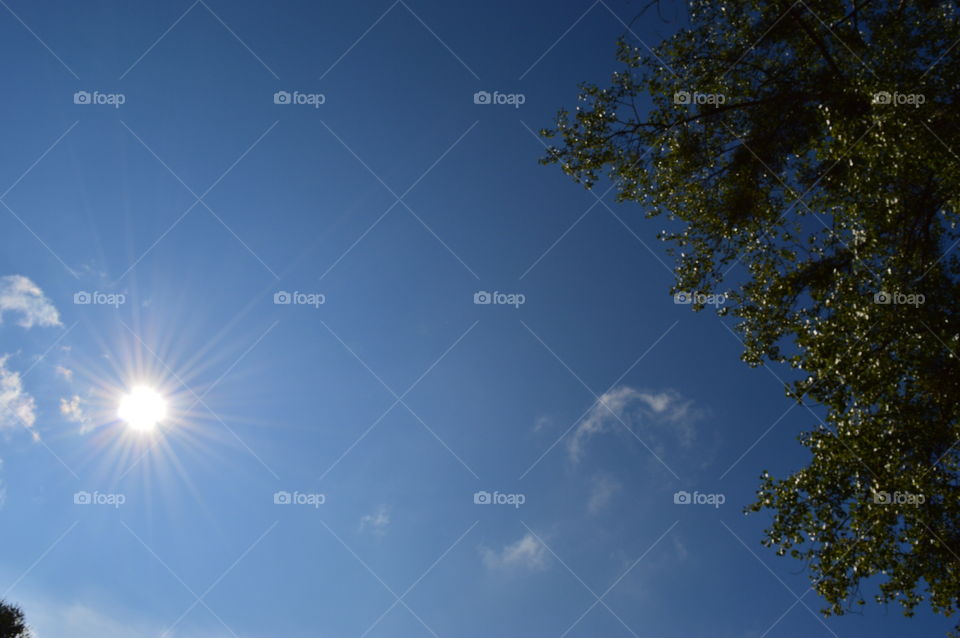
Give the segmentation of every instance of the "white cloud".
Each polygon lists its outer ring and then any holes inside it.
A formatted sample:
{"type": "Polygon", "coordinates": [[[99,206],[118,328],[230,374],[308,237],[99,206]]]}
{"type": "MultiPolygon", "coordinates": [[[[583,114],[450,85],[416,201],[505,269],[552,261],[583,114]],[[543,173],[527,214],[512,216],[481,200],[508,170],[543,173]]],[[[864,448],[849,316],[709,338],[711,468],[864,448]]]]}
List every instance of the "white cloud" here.
{"type": "Polygon", "coordinates": [[[601,396],[594,404],[568,439],[567,446],[569,457],[574,463],[581,460],[587,440],[600,433],[620,429],[625,425],[631,428],[650,430],[650,426],[657,426],[658,434],[670,434],[676,442],[685,447],[692,445],[697,434],[693,426],[702,414],[692,406],[692,402],[673,391],[645,392],[626,386],[618,386],[601,396]]]}
{"type": "Polygon", "coordinates": [[[36,284],[26,277],[19,275],[0,276],[0,323],[5,313],[16,313],[20,315],[18,325],[25,328],[30,328],[35,325],[44,326],[57,326],[61,325],[57,310],[36,284]]]}
{"type": "Polygon", "coordinates": [[[591,481],[591,487],[587,505],[587,510],[590,515],[595,515],[604,509],[609,506],[617,492],[622,488],[621,484],[608,474],[602,473],[593,477],[591,481]]]}
{"type": "Polygon", "coordinates": [[[0,430],[18,428],[23,426],[32,427],[36,421],[35,410],[36,406],[33,397],[24,391],[21,377],[19,373],[10,370],[5,366],[9,355],[2,355],[0,359],[0,430]]]}
{"type": "Polygon", "coordinates": [[[72,380],[73,374],[72,370],[58,364],[55,368],[55,373],[63,377],[68,381],[72,380]]]}
{"type": "Polygon", "coordinates": [[[359,531],[369,530],[373,533],[381,536],[385,534],[390,521],[389,507],[382,505],[377,508],[376,513],[364,515],[361,519],[359,531]]]}
{"type": "Polygon", "coordinates": [[[86,423],[87,419],[86,415],[83,409],[83,400],[77,395],[73,395],[70,399],[60,398],[60,414],[69,421],[82,424],[86,423]]]}
{"type": "Polygon", "coordinates": [[[507,545],[499,552],[482,546],[481,551],[484,563],[488,569],[503,571],[521,569],[533,571],[543,569],[547,566],[548,553],[545,547],[532,533],[528,532],[522,538],[515,542],[507,545]]]}

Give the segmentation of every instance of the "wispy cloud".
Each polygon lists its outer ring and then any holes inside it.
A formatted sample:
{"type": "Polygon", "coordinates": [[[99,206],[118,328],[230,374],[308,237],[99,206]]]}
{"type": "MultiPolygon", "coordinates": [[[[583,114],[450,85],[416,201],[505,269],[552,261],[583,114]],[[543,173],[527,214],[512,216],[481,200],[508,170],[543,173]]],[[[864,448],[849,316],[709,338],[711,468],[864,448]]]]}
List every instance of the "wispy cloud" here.
{"type": "Polygon", "coordinates": [[[83,401],[79,395],[74,395],[68,399],[64,398],[60,399],[60,414],[69,421],[81,424],[85,424],[88,420],[83,408],[83,401]]]}
{"type": "Polygon", "coordinates": [[[21,275],[10,275],[0,277],[0,323],[6,313],[17,314],[18,318],[17,324],[25,328],[30,328],[35,325],[44,326],[57,326],[61,325],[58,311],[37,285],[28,278],[21,275]]]}
{"type": "Polygon", "coordinates": [[[684,398],[677,392],[670,390],[656,392],[642,391],[626,386],[619,386],[600,396],[567,440],[567,448],[570,459],[576,463],[582,459],[587,441],[600,433],[620,429],[624,426],[649,431],[655,427],[659,435],[667,435],[684,447],[691,447],[696,437],[695,423],[701,416],[701,412],[693,407],[693,402],[684,398]]]}
{"type": "Polygon", "coordinates": [[[36,418],[35,410],[36,406],[33,397],[24,390],[21,375],[17,372],[10,370],[7,366],[8,355],[2,355],[0,359],[0,430],[19,428],[25,426],[29,428],[34,425],[36,418]]]}
{"type": "Polygon", "coordinates": [[[73,371],[70,369],[60,365],[55,366],[55,373],[60,376],[64,377],[67,381],[71,381],[73,377],[73,371]]]}
{"type": "Polygon", "coordinates": [[[591,481],[590,492],[587,504],[587,510],[590,515],[596,515],[610,505],[615,495],[622,487],[618,481],[608,474],[604,473],[600,473],[593,477],[591,481]]]}
{"type": "Polygon", "coordinates": [[[381,504],[373,514],[364,515],[361,519],[359,528],[359,532],[368,531],[380,536],[385,535],[390,522],[390,514],[389,507],[381,504]]]}
{"type": "Polygon", "coordinates": [[[517,541],[506,545],[499,551],[485,547],[481,548],[483,562],[488,569],[501,571],[520,570],[535,571],[544,569],[547,565],[548,559],[548,552],[542,543],[531,533],[527,532],[524,536],[517,541]]]}

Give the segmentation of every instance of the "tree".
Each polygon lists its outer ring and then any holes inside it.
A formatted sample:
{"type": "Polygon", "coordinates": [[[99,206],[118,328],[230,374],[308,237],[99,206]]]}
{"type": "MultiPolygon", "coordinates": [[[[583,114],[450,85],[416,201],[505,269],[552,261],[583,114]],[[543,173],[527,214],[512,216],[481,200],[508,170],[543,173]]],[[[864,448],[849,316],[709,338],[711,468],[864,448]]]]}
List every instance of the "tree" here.
{"type": "Polygon", "coordinates": [[[24,612],[17,606],[0,600],[0,638],[30,638],[30,633],[25,621],[24,612]]]}
{"type": "Polygon", "coordinates": [[[786,394],[811,409],[811,428],[798,437],[809,452],[809,464],[780,479],[763,472],[752,512],[769,511],[773,517],[762,543],[806,562],[813,586],[826,602],[825,614],[844,614],[871,597],[881,603],[899,602],[908,616],[924,601],[947,617],[957,609],[960,586],[960,263],[957,253],[960,194],[960,131],[956,100],[960,89],[960,8],[953,2],[886,0],[710,0],[690,2],[690,24],[651,50],[625,36],[618,42],[619,69],[608,86],[582,85],[576,112],[560,111],[555,128],[541,131],[550,146],[543,163],[555,163],[589,189],[605,175],[613,181],[619,200],[639,203],[648,217],[663,216],[671,222],[661,234],[676,259],[676,291],[719,292],[726,285],[732,302],[719,311],[735,317],[749,365],[784,364],[793,369],[786,394]]]}

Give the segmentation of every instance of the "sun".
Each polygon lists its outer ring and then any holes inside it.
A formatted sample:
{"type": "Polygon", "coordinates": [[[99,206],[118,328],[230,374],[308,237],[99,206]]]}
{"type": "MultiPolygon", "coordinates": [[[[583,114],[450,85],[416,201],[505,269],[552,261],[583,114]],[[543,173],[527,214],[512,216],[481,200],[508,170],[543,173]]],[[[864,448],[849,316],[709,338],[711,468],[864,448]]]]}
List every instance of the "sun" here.
{"type": "Polygon", "coordinates": [[[135,430],[146,432],[152,431],[166,417],[167,407],[165,399],[155,390],[147,386],[134,386],[130,392],[121,399],[117,412],[117,416],[135,430]]]}

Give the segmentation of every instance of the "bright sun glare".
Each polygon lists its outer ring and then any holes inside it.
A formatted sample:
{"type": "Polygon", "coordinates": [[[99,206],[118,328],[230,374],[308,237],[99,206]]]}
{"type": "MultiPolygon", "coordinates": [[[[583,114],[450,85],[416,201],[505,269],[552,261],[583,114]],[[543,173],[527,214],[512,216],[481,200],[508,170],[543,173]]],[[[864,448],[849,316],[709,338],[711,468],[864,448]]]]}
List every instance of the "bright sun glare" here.
{"type": "Polygon", "coordinates": [[[166,417],[166,402],[160,394],[148,386],[136,386],[126,395],[122,399],[119,405],[117,416],[131,427],[141,431],[152,431],[158,423],[166,417]]]}

